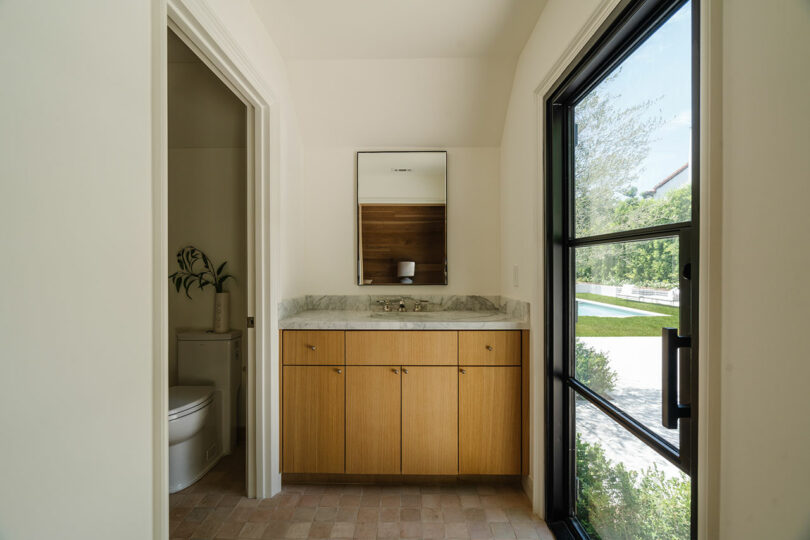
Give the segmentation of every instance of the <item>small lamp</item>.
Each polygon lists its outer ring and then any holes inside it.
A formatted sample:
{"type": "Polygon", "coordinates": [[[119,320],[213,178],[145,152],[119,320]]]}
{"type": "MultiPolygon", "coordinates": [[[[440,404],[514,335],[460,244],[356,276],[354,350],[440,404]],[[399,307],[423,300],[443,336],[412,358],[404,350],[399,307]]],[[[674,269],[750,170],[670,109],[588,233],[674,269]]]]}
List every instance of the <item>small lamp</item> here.
{"type": "Polygon", "coordinates": [[[415,273],[415,261],[399,261],[397,267],[397,276],[399,279],[400,283],[407,284],[413,284],[413,277],[415,273]]]}

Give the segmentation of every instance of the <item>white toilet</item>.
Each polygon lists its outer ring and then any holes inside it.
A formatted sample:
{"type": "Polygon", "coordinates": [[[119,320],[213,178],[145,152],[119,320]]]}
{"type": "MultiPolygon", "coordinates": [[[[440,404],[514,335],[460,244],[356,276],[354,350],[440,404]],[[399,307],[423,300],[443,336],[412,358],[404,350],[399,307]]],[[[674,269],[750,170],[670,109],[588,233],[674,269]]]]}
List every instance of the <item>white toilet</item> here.
{"type": "Polygon", "coordinates": [[[235,331],[220,334],[204,331],[182,331],[177,333],[178,375],[179,385],[169,388],[169,492],[174,493],[189,486],[198,480],[217,463],[222,456],[231,452],[236,440],[237,395],[241,381],[241,332],[235,331]]]}

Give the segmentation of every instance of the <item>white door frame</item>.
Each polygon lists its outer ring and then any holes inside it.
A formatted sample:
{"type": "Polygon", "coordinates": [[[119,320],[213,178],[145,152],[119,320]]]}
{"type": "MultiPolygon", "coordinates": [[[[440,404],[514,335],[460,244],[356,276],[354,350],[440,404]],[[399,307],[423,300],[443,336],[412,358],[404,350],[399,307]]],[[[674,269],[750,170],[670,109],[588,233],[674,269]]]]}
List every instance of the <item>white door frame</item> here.
{"type": "Polygon", "coordinates": [[[168,341],[167,314],[168,310],[167,183],[166,30],[167,26],[176,33],[247,107],[248,202],[247,207],[248,247],[247,306],[249,315],[255,317],[255,328],[247,330],[245,342],[247,373],[247,465],[246,484],[248,497],[266,498],[280,491],[281,479],[278,470],[278,409],[271,406],[270,396],[277,395],[279,375],[277,366],[278,336],[277,310],[273,308],[277,298],[279,238],[280,152],[280,117],[272,92],[254,70],[237,44],[210,8],[202,0],[166,0],[166,17],[158,31],[155,61],[161,68],[154,84],[160,86],[155,118],[156,181],[154,186],[155,334],[154,412],[153,463],[154,530],[156,539],[168,539],[168,341]]]}

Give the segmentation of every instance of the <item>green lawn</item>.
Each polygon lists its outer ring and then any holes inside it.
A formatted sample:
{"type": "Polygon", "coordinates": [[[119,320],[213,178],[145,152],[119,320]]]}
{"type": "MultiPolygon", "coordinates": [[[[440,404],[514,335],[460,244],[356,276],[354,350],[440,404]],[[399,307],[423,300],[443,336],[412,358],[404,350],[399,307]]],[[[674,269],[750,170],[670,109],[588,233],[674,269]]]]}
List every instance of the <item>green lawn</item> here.
{"type": "Polygon", "coordinates": [[[583,316],[579,317],[576,327],[576,335],[580,337],[630,336],[661,336],[661,328],[666,327],[678,327],[678,314],[679,308],[649,303],[639,302],[598,295],[589,293],[579,293],[575,297],[583,299],[659,313],[666,314],[666,317],[630,317],[624,318],[583,316]]]}

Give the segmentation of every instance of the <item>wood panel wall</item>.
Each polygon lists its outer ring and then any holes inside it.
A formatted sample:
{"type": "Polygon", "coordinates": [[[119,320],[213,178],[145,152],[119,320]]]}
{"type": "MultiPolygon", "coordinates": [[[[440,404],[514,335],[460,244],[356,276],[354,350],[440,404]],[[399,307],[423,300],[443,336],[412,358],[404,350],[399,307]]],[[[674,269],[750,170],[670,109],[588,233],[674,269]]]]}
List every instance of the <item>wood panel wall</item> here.
{"type": "Polygon", "coordinates": [[[364,280],[372,280],[372,284],[386,284],[399,283],[397,276],[397,262],[402,261],[415,261],[416,265],[414,284],[445,284],[446,238],[446,204],[361,204],[360,208],[359,239],[364,280]]]}

